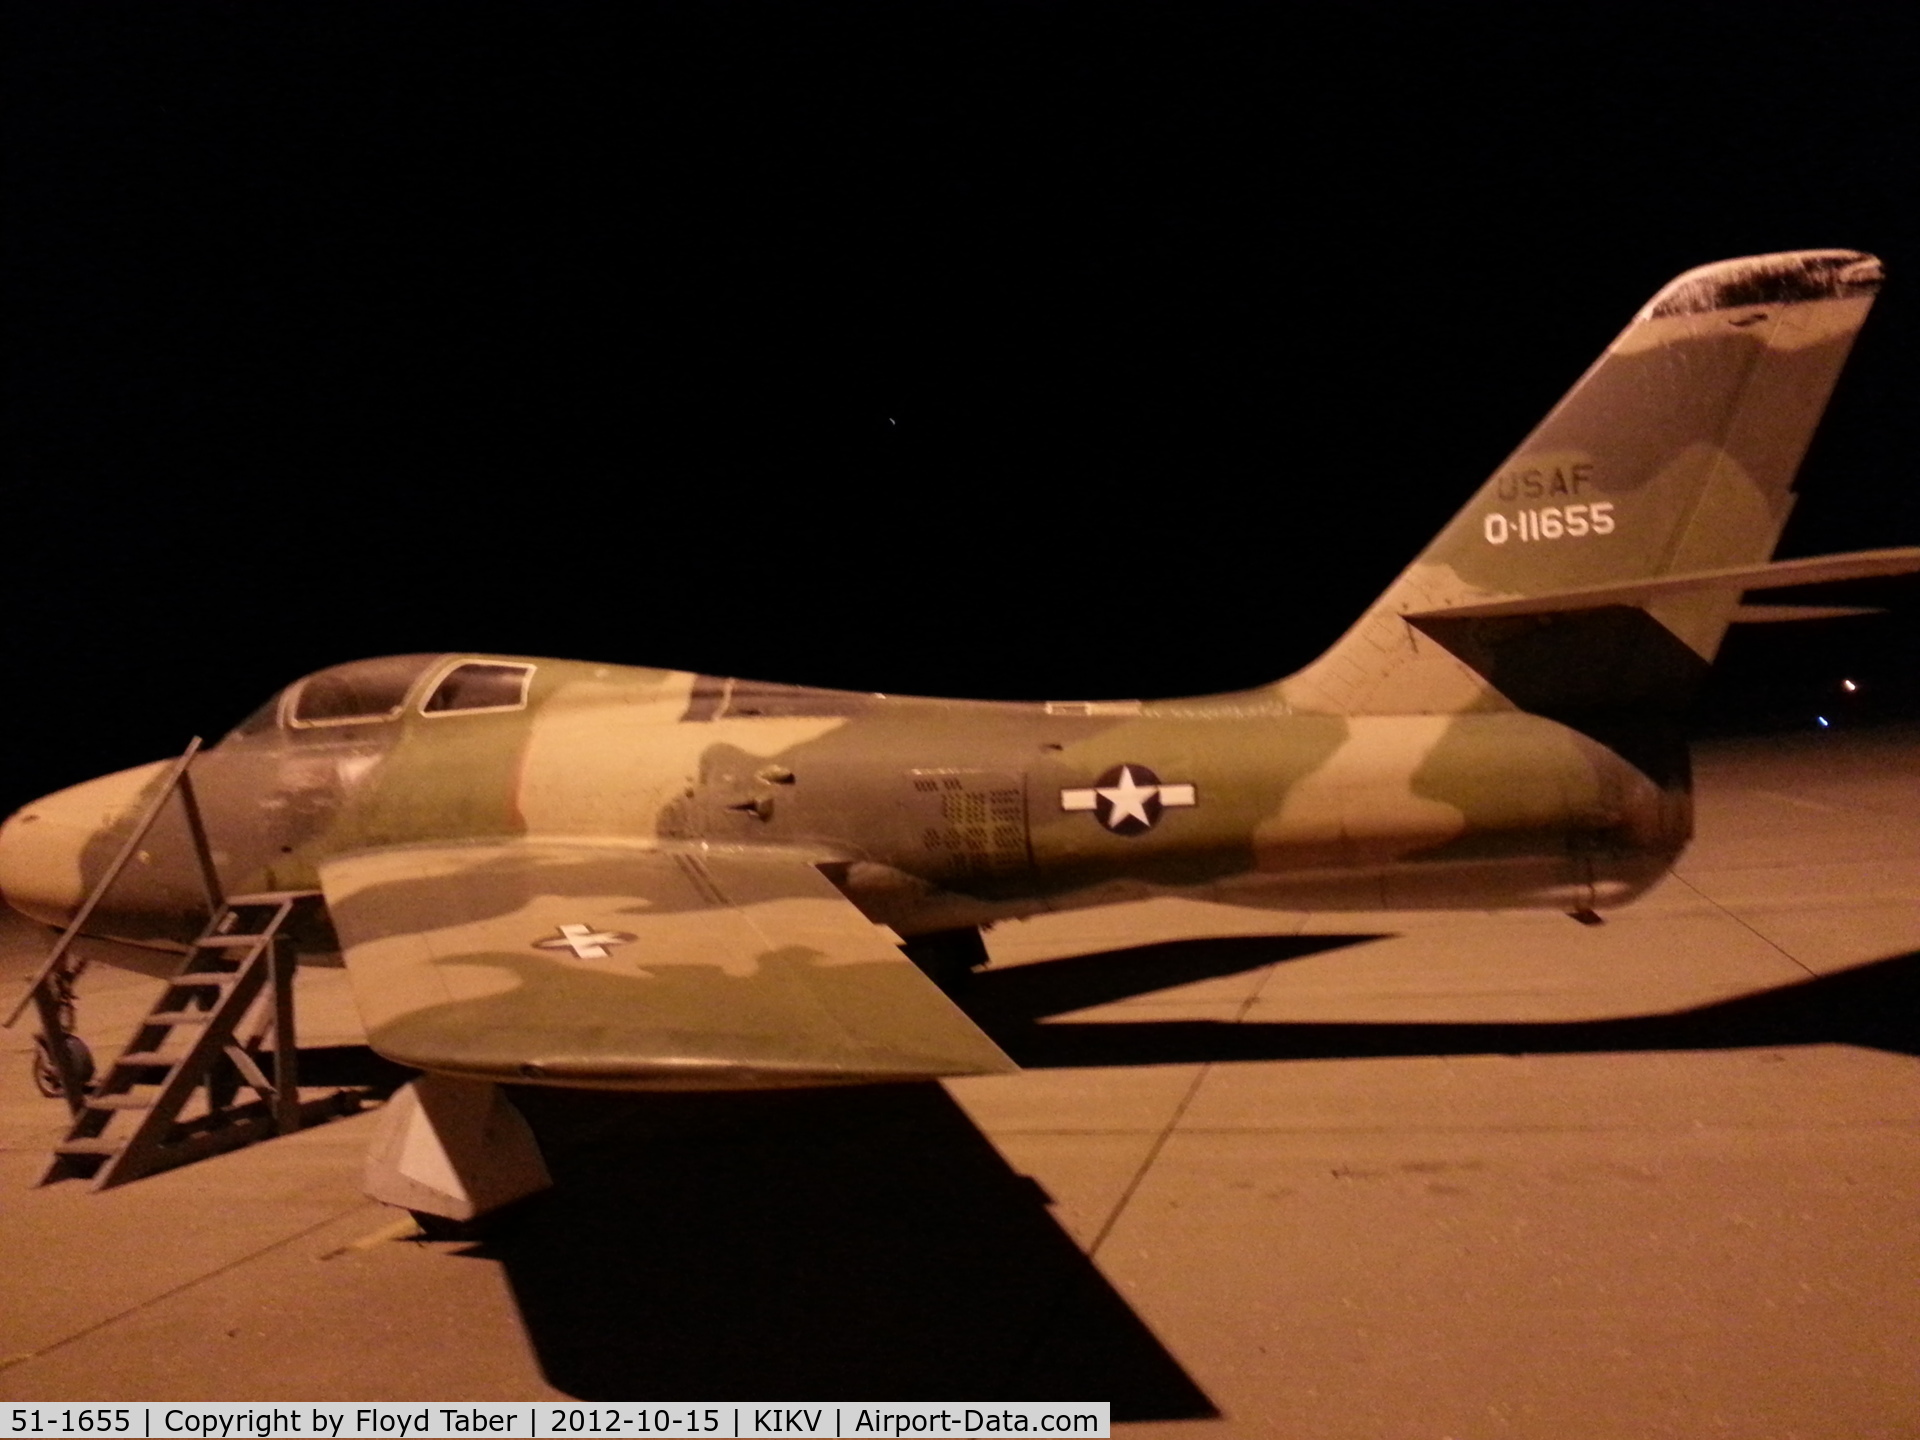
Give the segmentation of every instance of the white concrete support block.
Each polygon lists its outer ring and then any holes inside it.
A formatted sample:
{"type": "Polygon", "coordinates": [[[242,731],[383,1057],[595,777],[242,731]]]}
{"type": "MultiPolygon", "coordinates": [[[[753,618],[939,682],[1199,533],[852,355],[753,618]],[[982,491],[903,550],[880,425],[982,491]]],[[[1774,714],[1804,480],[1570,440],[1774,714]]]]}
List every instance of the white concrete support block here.
{"type": "Polygon", "coordinates": [[[550,1186],[552,1182],[528,1123],[496,1084],[427,1074],[399,1090],[386,1105],[368,1152],[363,1189],[374,1199],[419,1213],[465,1222],[550,1186]]]}

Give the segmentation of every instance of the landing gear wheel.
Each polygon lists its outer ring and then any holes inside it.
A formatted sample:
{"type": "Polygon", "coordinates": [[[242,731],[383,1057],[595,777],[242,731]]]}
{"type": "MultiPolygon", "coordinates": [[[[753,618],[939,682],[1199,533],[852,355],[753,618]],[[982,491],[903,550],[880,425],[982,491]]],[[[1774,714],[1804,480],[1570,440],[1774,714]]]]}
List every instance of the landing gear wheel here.
{"type": "MultiPolygon", "coordinates": [[[[37,1090],[45,1098],[64,1098],[66,1094],[59,1069],[46,1036],[35,1036],[35,1047],[32,1058],[33,1079],[37,1090]]],[[[64,1039],[68,1061],[83,1091],[94,1076],[95,1066],[90,1049],[79,1036],[68,1034],[64,1039]]]]}

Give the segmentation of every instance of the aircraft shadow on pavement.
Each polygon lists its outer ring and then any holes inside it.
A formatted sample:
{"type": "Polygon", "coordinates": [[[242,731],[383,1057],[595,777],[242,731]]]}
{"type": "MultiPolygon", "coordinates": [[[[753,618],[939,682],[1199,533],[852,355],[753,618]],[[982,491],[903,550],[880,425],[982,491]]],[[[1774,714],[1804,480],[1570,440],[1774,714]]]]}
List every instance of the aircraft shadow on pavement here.
{"type": "Polygon", "coordinates": [[[556,1183],[472,1252],[502,1264],[544,1374],[558,1389],[587,1400],[662,1394],[770,1399],[1110,1399],[1116,1419],[1211,1418],[1210,1401],[1049,1214],[1039,1184],[1014,1172],[937,1084],[715,1095],[605,1095],[544,1089],[515,1091],[546,1155],[556,1183]]]}
{"type": "Polygon", "coordinates": [[[1920,1056],[1920,950],[1759,992],[1676,1012],[1590,1020],[1527,1022],[1254,1022],[1159,1020],[1042,1023],[1046,1017],[1111,1001],[1111,986],[1080,981],[1109,961],[1147,971],[1170,949],[1168,971],[1189,980],[1310,952],[1262,947],[1312,944],[1319,949],[1365,942],[1371,935],[1268,941],[1253,937],[1191,942],[1039,963],[980,976],[978,997],[966,996],[967,1008],[1011,1057],[1025,1068],[1135,1066],[1200,1062],[1450,1055],[1695,1050],[1844,1044],[1920,1056]],[[1018,981],[996,991],[999,981],[1018,981]]]}
{"type": "MultiPolygon", "coordinates": [[[[663,1392],[776,1399],[1109,1399],[1116,1420],[1212,1418],[1211,1402],[1047,1211],[1048,1199],[1033,1180],[1016,1173],[937,1084],[730,1095],[616,1096],[531,1088],[517,1091],[557,1183],[472,1251],[502,1263],[545,1375],[558,1388],[587,1400],[663,1392]]],[[[988,972],[966,986],[966,1002],[998,1017],[1031,1017],[1237,972],[1352,942],[1351,936],[1172,943],[988,972]]]]}
{"type": "Polygon", "coordinates": [[[301,1047],[299,1053],[299,1080],[303,1087],[353,1087],[366,1089],[371,1095],[384,1098],[418,1075],[418,1071],[382,1057],[364,1044],[301,1047]]]}
{"type": "Polygon", "coordinates": [[[954,998],[977,1020],[990,1026],[1016,1024],[1228,975],[1384,938],[1377,934],[1297,936],[1242,936],[1179,940],[987,970],[966,977],[954,998]]]}

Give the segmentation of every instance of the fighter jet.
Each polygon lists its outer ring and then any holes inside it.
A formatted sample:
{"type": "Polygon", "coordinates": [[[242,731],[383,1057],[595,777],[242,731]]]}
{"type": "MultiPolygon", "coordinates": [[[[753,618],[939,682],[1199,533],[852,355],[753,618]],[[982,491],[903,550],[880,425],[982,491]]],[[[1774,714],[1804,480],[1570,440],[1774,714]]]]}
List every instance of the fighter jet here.
{"type": "MultiPolygon", "coordinates": [[[[321,912],[302,959],[343,958],[374,1050],[447,1083],[706,1090],[874,1082],[1008,1071],[1012,1064],[941,987],[985,959],[980,928],[1015,917],[1165,894],[1288,910],[1552,908],[1590,922],[1659,880],[1691,836],[1686,710],[1749,590],[1918,570],[1920,548],[1771,563],[1803,452],[1883,276],[1874,256],[1820,249],[1731,260],[1687,272],[1658,292],[1509,459],[1341,639],[1302,671],[1251,691],[1172,699],[1012,704],[852,693],[614,665],[501,655],[415,654],[343,664],[296,681],[194,762],[193,781],[218,885],[226,894],[314,895],[321,912]]],[[[0,890],[13,908],[52,926],[71,921],[171,771],[156,762],[33,801],[0,828],[0,890]]],[[[85,920],[88,933],[151,946],[193,945],[208,910],[192,847],[178,826],[147,840],[85,920]]],[[[445,1153],[512,1144],[470,1104],[464,1142],[446,1104],[420,1102],[376,1148],[399,1156],[408,1126],[429,1125],[445,1153]]]]}

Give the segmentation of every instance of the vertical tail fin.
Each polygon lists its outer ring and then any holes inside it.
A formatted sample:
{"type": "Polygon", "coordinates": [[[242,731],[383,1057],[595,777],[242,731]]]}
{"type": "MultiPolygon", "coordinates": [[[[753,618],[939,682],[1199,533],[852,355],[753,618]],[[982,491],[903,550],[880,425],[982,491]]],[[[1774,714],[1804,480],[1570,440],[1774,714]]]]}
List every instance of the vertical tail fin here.
{"type": "Polygon", "coordinates": [[[1352,714],[1444,713],[1517,707],[1546,714],[1639,711],[1679,712],[1716,653],[1742,593],[1737,584],[1660,590],[1640,602],[1555,611],[1548,602],[1519,617],[1433,620],[1431,611],[1759,565],[1768,559],[1791,510],[1793,477],[1882,278],[1879,261],[1857,251],[1817,250],[1735,259],[1687,272],[1662,289],[1457,516],[1337,644],[1277,689],[1296,710],[1352,714]]]}

